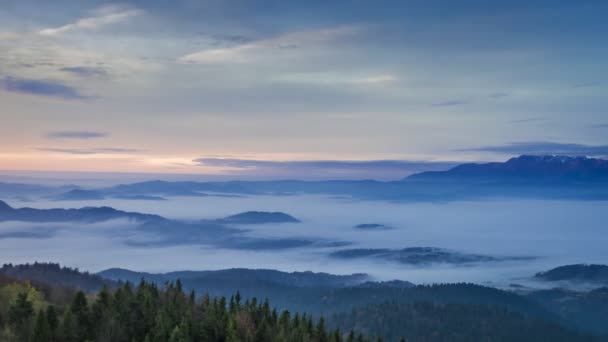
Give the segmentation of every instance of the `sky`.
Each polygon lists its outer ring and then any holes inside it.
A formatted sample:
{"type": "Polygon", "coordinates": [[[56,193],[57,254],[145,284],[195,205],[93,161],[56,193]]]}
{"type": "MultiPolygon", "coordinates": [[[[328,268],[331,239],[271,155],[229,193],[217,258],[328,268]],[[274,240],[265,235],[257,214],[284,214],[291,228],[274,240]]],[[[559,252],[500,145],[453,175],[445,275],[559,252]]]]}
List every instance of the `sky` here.
{"type": "Polygon", "coordinates": [[[500,160],[525,153],[608,156],[608,43],[607,2],[602,0],[476,1],[388,1],[339,0],[329,1],[196,0],[128,0],[124,2],[60,0],[1,0],[0,11],[0,170],[7,171],[190,174],[215,176],[297,178],[360,178],[397,179],[414,171],[446,168],[458,162],[500,160]]]}

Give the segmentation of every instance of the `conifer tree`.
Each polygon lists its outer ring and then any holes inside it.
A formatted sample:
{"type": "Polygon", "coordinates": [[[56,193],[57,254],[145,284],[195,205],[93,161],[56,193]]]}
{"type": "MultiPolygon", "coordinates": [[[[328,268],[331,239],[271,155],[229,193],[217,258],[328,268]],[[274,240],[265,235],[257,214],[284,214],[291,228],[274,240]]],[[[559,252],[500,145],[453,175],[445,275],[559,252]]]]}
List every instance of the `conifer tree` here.
{"type": "Polygon", "coordinates": [[[31,341],[34,342],[49,342],[51,339],[51,334],[49,324],[46,316],[44,311],[40,310],[37,315],[35,323],[31,341]]]}

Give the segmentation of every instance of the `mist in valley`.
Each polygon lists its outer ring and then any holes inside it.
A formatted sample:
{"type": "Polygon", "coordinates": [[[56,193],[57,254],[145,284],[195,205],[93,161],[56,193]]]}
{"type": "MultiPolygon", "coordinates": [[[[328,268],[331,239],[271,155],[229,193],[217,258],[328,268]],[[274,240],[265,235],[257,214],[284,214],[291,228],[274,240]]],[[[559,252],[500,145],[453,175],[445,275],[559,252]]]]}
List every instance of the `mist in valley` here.
{"type": "MultiPolygon", "coordinates": [[[[48,260],[91,271],[99,271],[113,266],[148,272],[162,272],[178,270],[209,270],[241,267],[275,269],[286,271],[310,271],[340,274],[367,273],[379,280],[399,279],[419,283],[471,282],[500,286],[516,283],[538,286],[530,278],[537,272],[565,264],[580,263],[603,263],[608,255],[605,245],[608,240],[606,203],[602,201],[527,200],[495,199],[480,201],[426,202],[407,202],[369,201],[325,196],[297,195],[293,196],[171,197],[164,201],[124,200],[59,201],[41,200],[29,203],[6,201],[14,207],[57,208],[77,208],[85,206],[109,206],[121,210],[157,214],[177,221],[190,222],[217,219],[245,211],[280,211],[296,217],[301,223],[281,223],[246,225],[229,225],[237,231],[226,236],[236,244],[207,243],[188,237],[188,233],[142,230],[135,221],[115,220],[98,223],[40,223],[0,222],[0,257],[3,262],[19,263],[48,260]],[[412,264],[378,258],[335,258],[330,255],[337,251],[352,249],[385,249],[396,250],[413,247],[435,247],[459,253],[493,257],[493,260],[461,263],[439,262],[412,264]],[[180,237],[161,244],[163,234],[175,234],[180,237]],[[362,224],[378,224],[378,229],[363,229],[355,227],[362,224]],[[271,244],[258,241],[278,241],[271,244]]],[[[165,229],[182,230],[179,224],[165,229]]]]}

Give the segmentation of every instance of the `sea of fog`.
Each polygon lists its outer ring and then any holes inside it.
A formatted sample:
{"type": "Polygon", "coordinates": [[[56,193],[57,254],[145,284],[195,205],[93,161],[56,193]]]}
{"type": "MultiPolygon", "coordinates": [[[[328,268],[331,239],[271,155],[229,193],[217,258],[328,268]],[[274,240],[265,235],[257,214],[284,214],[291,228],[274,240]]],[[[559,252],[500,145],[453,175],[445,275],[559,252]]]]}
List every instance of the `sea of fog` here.
{"type": "Polygon", "coordinates": [[[109,206],[122,210],[151,213],[182,220],[211,219],[251,210],[284,212],[299,218],[303,223],[249,225],[247,235],[256,237],[299,238],[330,242],[351,242],[348,247],[326,247],[330,244],[275,250],[239,250],[192,244],[147,247],[130,245],[125,242],[134,238],[145,239],[141,232],[134,230],[134,223],[120,220],[95,224],[67,223],[37,224],[18,222],[0,223],[0,262],[20,263],[38,261],[51,261],[93,272],[112,267],[120,267],[139,271],[160,272],[179,270],[209,270],[239,267],[276,269],[286,271],[319,271],[339,274],[367,273],[380,280],[401,279],[416,283],[457,282],[465,281],[499,286],[512,283],[527,283],[534,273],[561,265],[575,263],[608,263],[608,203],[599,201],[520,200],[506,199],[436,203],[406,203],[356,200],[345,198],[306,195],[302,196],[201,197],[172,197],[165,201],[121,200],[77,201],[40,201],[28,203],[8,201],[14,207],[56,208],[76,208],[84,206],[109,206]],[[519,256],[536,257],[528,260],[492,262],[461,266],[449,265],[415,266],[362,259],[346,260],[327,257],[330,252],[343,248],[399,248],[424,246],[445,248],[462,252],[498,256],[519,256]],[[362,231],[353,227],[363,223],[377,223],[394,229],[362,231]]]}

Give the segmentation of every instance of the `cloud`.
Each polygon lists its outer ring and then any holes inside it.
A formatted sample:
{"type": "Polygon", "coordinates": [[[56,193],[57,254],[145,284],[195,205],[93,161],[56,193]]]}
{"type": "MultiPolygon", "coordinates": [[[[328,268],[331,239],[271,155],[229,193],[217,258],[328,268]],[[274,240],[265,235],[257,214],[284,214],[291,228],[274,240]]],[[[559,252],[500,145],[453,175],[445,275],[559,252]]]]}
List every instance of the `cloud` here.
{"type": "Polygon", "coordinates": [[[105,76],[107,75],[107,71],[105,69],[92,67],[64,67],[58,70],[62,71],[76,75],[82,77],[92,77],[105,76]]]}
{"type": "Polygon", "coordinates": [[[440,107],[455,106],[467,104],[469,103],[467,101],[459,100],[452,100],[448,101],[440,102],[432,104],[433,107],[440,107]]]}
{"type": "Polygon", "coordinates": [[[596,87],[601,85],[601,82],[582,82],[584,83],[579,83],[572,85],[572,88],[585,88],[596,87]]]}
{"type": "Polygon", "coordinates": [[[500,92],[496,92],[498,93],[493,93],[489,95],[489,97],[494,99],[503,98],[509,96],[509,94],[508,93],[500,92]]]}
{"type": "Polygon", "coordinates": [[[74,88],[54,81],[50,81],[27,79],[23,79],[11,77],[5,77],[2,81],[3,88],[7,91],[17,93],[50,97],[55,97],[72,100],[77,99],[85,99],[90,97],[82,95],[74,88]]]}
{"type": "Polygon", "coordinates": [[[492,152],[508,154],[514,154],[519,155],[523,154],[544,155],[557,155],[580,156],[608,156],[608,145],[590,145],[567,143],[563,143],[540,141],[531,141],[527,142],[515,142],[494,146],[485,146],[459,150],[460,151],[492,152]]]}
{"type": "Polygon", "coordinates": [[[36,150],[48,152],[62,153],[66,154],[83,155],[88,155],[110,153],[133,153],[139,152],[143,151],[138,149],[124,148],[98,148],[86,149],[64,148],[36,148],[36,150]]]}
{"type": "Polygon", "coordinates": [[[200,158],[192,161],[202,166],[225,168],[227,173],[251,176],[260,176],[294,178],[302,179],[306,178],[315,179],[400,179],[409,174],[417,172],[445,170],[458,164],[454,162],[438,162],[394,160],[347,161],[343,160],[293,161],[278,161],[223,158],[200,158]]]}
{"type": "Polygon", "coordinates": [[[379,75],[371,76],[363,78],[357,80],[358,83],[365,84],[384,84],[391,83],[397,81],[397,77],[387,74],[383,74],[385,75],[379,75]]]}
{"type": "Polygon", "coordinates": [[[108,25],[124,21],[132,17],[140,15],[142,11],[138,9],[128,8],[117,6],[105,6],[94,11],[93,16],[82,18],[74,22],[59,27],[43,29],[39,31],[39,34],[45,36],[53,36],[62,34],[67,32],[81,30],[96,30],[108,25]]]}
{"type": "Polygon", "coordinates": [[[47,133],[47,137],[51,139],[85,139],[102,138],[108,136],[108,133],[104,132],[86,131],[57,131],[53,132],[47,133]]]}
{"type": "Polygon", "coordinates": [[[216,44],[223,44],[228,43],[235,44],[235,43],[239,44],[243,44],[251,42],[253,39],[250,37],[242,35],[224,34],[215,34],[210,37],[214,40],[215,45],[216,44]]]}
{"type": "Polygon", "coordinates": [[[371,87],[392,85],[399,80],[396,76],[389,74],[353,75],[352,73],[322,72],[305,72],[303,73],[286,73],[273,78],[273,81],[284,83],[311,85],[328,85],[351,86],[358,86],[371,87]]]}
{"type": "Polygon", "coordinates": [[[253,41],[231,47],[207,49],[185,55],[179,58],[178,62],[189,64],[208,64],[232,62],[247,62],[252,55],[258,53],[270,53],[267,57],[277,53],[278,50],[293,49],[303,47],[307,47],[316,46],[334,41],[340,38],[352,35],[360,30],[354,27],[338,27],[312,31],[304,31],[288,33],[272,38],[253,41]]]}
{"type": "Polygon", "coordinates": [[[589,127],[596,128],[608,128],[608,123],[604,124],[594,124],[589,127]]]}
{"type": "Polygon", "coordinates": [[[544,117],[532,117],[530,118],[518,119],[509,121],[509,123],[514,124],[527,123],[532,122],[536,122],[545,121],[548,119],[544,117]]]}

